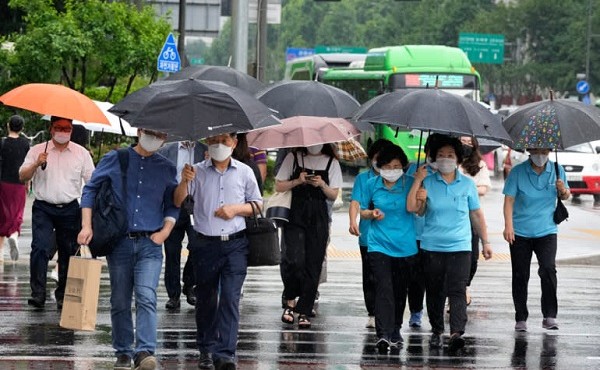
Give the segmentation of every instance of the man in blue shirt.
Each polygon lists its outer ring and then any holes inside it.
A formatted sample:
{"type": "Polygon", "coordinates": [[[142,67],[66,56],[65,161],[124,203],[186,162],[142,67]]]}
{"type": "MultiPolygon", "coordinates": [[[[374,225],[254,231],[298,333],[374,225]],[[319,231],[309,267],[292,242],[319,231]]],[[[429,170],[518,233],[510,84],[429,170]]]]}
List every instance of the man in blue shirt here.
{"type": "Polygon", "coordinates": [[[163,258],[162,245],[169,235],[175,224],[179,211],[173,202],[174,191],[177,185],[175,165],[156,152],[164,142],[166,134],[144,129],[138,129],[139,145],[128,149],[128,162],[125,195],[122,190],[121,170],[117,151],[110,152],[101,159],[89,183],[84,187],[81,205],[82,209],[82,229],[78,237],[78,244],[87,245],[91,241],[94,231],[101,234],[102,230],[92,230],[92,210],[95,196],[104,180],[110,179],[117,202],[126,204],[128,223],[127,232],[107,258],[111,287],[111,307],[112,343],[118,357],[113,369],[131,369],[131,359],[134,358],[136,369],[155,369],[156,365],[155,352],[157,340],[157,318],[156,314],[157,298],[156,290],[159,282],[163,258]],[[133,292],[136,300],[136,328],[134,332],[131,307],[133,292]]]}
{"type": "Polygon", "coordinates": [[[175,204],[180,206],[188,194],[190,187],[194,203],[194,229],[197,233],[197,238],[193,240],[190,246],[193,254],[196,280],[196,298],[199,303],[196,308],[197,343],[200,354],[198,368],[228,370],[236,369],[235,356],[239,323],[239,303],[241,290],[247,271],[248,241],[245,234],[245,217],[252,216],[251,200],[262,208],[262,199],[252,168],[230,157],[237,143],[236,134],[223,134],[206,139],[210,158],[193,166],[185,165],[182,174],[182,180],[175,192],[175,204]]]}

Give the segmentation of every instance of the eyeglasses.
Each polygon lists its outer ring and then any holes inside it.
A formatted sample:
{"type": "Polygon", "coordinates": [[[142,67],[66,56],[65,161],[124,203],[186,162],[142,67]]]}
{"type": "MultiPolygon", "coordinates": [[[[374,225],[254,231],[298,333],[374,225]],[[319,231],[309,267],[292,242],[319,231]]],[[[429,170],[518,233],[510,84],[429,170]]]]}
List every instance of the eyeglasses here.
{"type": "Polygon", "coordinates": [[[59,132],[71,132],[72,130],[72,128],[70,127],[57,127],[55,126],[53,127],[54,131],[59,132]]]}

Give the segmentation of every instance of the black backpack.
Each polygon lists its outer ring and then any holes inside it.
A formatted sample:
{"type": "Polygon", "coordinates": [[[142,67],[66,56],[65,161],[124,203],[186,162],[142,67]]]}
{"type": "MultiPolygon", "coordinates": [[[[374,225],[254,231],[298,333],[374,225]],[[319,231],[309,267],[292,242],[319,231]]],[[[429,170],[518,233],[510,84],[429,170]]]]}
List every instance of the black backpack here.
{"type": "Polygon", "coordinates": [[[105,256],[111,253],[114,247],[125,234],[128,227],[128,221],[126,213],[126,174],[128,166],[128,149],[117,149],[120,166],[123,189],[123,204],[117,204],[116,198],[113,193],[110,179],[105,180],[101,185],[95,197],[92,209],[92,224],[93,236],[89,246],[93,257],[105,256]]]}

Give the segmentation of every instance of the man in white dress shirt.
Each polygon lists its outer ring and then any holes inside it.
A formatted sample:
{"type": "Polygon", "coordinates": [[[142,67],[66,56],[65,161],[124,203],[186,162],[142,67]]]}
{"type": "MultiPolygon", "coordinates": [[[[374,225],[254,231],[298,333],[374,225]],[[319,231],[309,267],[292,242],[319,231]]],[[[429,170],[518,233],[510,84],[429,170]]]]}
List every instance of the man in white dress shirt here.
{"type": "Polygon", "coordinates": [[[81,196],[83,183],[89,180],[94,169],[93,161],[87,149],[71,141],[72,125],[71,120],[52,116],[50,127],[51,140],[34,146],[29,150],[19,171],[19,177],[22,182],[31,181],[35,198],[32,208],[32,240],[30,262],[30,282],[32,297],[28,300],[28,304],[38,309],[43,309],[46,299],[46,278],[49,260],[52,256],[53,242],[52,233],[56,232],[56,242],[58,249],[59,281],[55,294],[58,309],[61,310],[65,289],[69,259],[77,250],[77,238],[81,223],[81,212],[78,200],[81,196]]]}

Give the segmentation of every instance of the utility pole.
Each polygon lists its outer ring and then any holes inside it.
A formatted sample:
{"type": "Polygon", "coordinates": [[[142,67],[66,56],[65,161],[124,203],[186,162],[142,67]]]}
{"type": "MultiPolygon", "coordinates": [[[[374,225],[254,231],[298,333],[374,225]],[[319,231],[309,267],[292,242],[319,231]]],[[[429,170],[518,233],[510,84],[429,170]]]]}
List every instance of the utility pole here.
{"type": "Polygon", "coordinates": [[[588,0],[588,13],[587,36],[586,54],[585,73],[585,78],[588,82],[590,79],[590,52],[591,48],[592,28],[592,0],[588,0]]]}
{"type": "Polygon", "coordinates": [[[257,5],[258,12],[257,19],[257,44],[256,49],[256,77],[259,81],[264,82],[265,78],[267,48],[267,30],[268,22],[267,18],[268,6],[268,0],[258,0],[257,5]]]}
{"type": "Polygon", "coordinates": [[[183,68],[188,66],[188,60],[185,53],[185,48],[186,26],[186,0],[179,0],[179,20],[178,24],[179,28],[178,49],[179,54],[181,59],[181,67],[183,68]]]}
{"type": "Polygon", "coordinates": [[[232,20],[233,68],[245,73],[247,73],[248,67],[248,0],[232,0],[232,20]]]}

